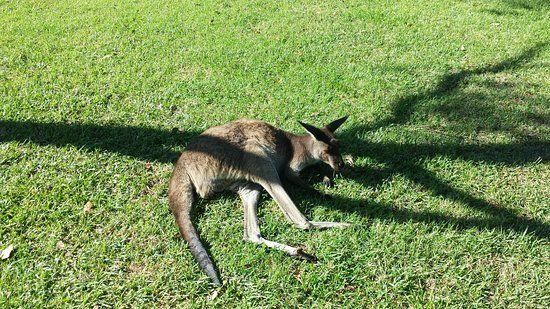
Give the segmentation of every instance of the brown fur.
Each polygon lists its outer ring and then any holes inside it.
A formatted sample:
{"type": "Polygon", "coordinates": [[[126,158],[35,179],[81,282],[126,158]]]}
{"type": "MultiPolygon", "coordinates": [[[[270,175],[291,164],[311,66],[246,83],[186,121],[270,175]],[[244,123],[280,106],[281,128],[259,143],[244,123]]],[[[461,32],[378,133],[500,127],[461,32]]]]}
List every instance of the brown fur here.
{"type": "Polygon", "coordinates": [[[260,236],[257,222],[256,211],[261,186],[275,199],[288,219],[300,228],[343,226],[344,224],[308,221],[297,209],[282,187],[280,179],[284,177],[312,192],[316,191],[300,178],[297,174],[307,166],[323,160],[337,171],[344,165],[332,132],[345,121],[346,116],[320,129],[304,124],[310,135],[300,136],[278,129],[267,123],[260,121],[243,119],[208,129],[191,142],[179,158],[170,181],[169,190],[170,208],[174,215],[181,233],[188,243],[191,251],[203,270],[217,286],[221,283],[212,262],[201,242],[190,218],[191,208],[196,194],[205,199],[217,192],[231,190],[238,192],[243,200],[245,208],[245,238],[251,241],[280,249],[292,255],[304,258],[313,258],[299,249],[266,240],[260,236]]]}

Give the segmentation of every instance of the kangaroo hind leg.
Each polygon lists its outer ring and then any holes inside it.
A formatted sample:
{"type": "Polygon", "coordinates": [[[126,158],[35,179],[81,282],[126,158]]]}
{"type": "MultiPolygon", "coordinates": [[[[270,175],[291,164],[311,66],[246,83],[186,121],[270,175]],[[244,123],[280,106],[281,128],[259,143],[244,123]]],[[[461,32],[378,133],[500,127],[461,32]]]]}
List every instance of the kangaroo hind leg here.
{"type": "Polygon", "coordinates": [[[248,184],[239,188],[238,192],[244,204],[244,236],[245,240],[258,244],[262,244],[268,247],[280,250],[294,257],[314,262],[316,261],[315,256],[306,253],[301,249],[276,242],[268,240],[262,237],[260,233],[257,212],[257,207],[261,192],[260,186],[253,184],[248,184]]]}

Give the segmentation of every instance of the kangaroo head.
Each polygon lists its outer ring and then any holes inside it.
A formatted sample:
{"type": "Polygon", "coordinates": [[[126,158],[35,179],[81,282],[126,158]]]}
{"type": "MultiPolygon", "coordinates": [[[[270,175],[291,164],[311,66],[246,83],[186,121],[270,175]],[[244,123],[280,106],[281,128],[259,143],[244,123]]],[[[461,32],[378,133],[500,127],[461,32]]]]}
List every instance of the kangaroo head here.
{"type": "Polygon", "coordinates": [[[321,128],[316,127],[302,122],[299,122],[308,132],[312,136],[311,141],[308,146],[309,147],[308,151],[315,160],[321,161],[331,166],[331,167],[335,172],[339,172],[344,167],[344,163],[340,152],[338,140],[334,137],[334,132],[347,120],[348,116],[340,118],[321,128]]]}

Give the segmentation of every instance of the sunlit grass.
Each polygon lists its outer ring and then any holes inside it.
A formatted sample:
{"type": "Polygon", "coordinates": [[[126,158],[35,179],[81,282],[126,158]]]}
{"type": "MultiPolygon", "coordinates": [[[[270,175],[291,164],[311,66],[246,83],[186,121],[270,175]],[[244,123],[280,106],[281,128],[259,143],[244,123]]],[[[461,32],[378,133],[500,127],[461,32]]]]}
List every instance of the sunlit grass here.
{"type": "MultiPolygon", "coordinates": [[[[495,1],[248,1],[224,2],[12,1],[0,1],[0,251],[11,244],[16,248],[8,259],[0,261],[0,307],[114,306],[202,306],[207,305],[255,307],[406,306],[547,307],[550,300],[549,269],[550,91],[549,48],[550,10],[546,1],[509,0],[495,1]],[[330,200],[312,199],[298,189],[289,191],[308,218],[352,222],[355,226],[346,230],[300,231],[288,225],[274,202],[265,195],[260,210],[262,232],[267,238],[291,244],[303,244],[321,260],[311,265],[243,241],[241,201],[231,193],[197,203],[196,224],[226,284],[214,300],[207,300],[212,290],[179,236],[167,205],[167,185],[176,156],[191,138],[208,127],[244,117],[264,120],[290,131],[301,132],[298,120],[320,125],[346,114],[351,114],[340,135],[351,165],[333,188],[321,188],[335,197],[330,200]]],[[[305,177],[313,183],[319,180],[314,171],[305,177]]]]}

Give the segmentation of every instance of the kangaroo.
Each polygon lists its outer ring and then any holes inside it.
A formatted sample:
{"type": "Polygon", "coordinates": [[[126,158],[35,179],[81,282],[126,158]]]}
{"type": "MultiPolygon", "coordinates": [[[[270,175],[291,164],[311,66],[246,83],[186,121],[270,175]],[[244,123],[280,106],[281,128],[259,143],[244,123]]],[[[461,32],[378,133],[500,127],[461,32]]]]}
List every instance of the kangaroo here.
{"type": "Polygon", "coordinates": [[[191,252],[201,268],[217,287],[221,283],[212,261],[200,240],[198,234],[191,221],[191,210],[196,195],[206,199],[219,191],[230,190],[238,193],[244,205],[244,239],[250,242],[281,250],[294,257],[314,261],[315,257],[298,248],[268,240],[262,237],[258,223],[257,208],[262,188],[276,201],[287,220],[301,229],[340,227],[350,226],[348,223],[309,221],[298,209],[283,187],[281,179],[285,179],[315,194],[321,194],[298,176],[305,167],[320,162],[327,164],[337,173],[345,166],[334,133],[349,117],[345,116],[321,128],[300,122],[309,135],[296,135],[279,129],[263,121],[243,119],[207,129],[189,144],[176,163],[169,185],[169,205],[181,234],[187,242],[191,252]]]}

